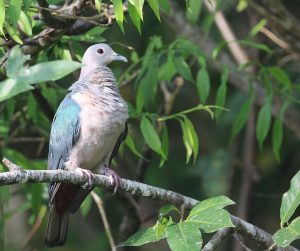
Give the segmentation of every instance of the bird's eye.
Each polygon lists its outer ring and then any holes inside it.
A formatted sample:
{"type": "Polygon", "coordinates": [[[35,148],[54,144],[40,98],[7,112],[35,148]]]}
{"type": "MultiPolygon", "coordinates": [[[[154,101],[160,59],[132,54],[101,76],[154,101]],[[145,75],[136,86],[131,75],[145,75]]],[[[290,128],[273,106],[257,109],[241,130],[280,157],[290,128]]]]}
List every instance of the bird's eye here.
{"type": "Polygon", "coordinates": [[[104,50],[101,48],[97,50],[97,53],[102,54],[104,53],[104,50]]]}

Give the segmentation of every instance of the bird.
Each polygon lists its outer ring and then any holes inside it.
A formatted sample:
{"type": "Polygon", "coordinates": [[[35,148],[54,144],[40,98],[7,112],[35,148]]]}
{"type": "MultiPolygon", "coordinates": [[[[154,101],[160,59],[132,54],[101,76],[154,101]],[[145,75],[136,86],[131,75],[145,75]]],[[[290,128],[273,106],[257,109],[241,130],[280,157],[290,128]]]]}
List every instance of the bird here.
{"type": "Polygon", "coordinates": [[[48,165],[48,170],[55,170],[60,169],[68,171],[76,171],[88,177],[88,182],[84,186],[69,184],[50,183],[48,186],[50,211],[45,238],[45,242],[47,246],[51,247],[64,245],[67,237],[68,225],[70,215],[76,212],[86,197],[93,189],[92,185],[94,174],[101,174],[108,175],[116,189],[119,183],[120,178],[109,166],[113,158],[116,154],[122,141],[126,138],[127,132],[128,109],[127,104],[120,94],[112,71],[107,65],[113,61],[120,61],[127,62],[126,57],[118,54],[108,45],[103,43],[91,45],[86,51],[83,56],[81,69],[79,79],[70,86],[68,93],[60,104],[52,122],[49,142],[48,165]]]}

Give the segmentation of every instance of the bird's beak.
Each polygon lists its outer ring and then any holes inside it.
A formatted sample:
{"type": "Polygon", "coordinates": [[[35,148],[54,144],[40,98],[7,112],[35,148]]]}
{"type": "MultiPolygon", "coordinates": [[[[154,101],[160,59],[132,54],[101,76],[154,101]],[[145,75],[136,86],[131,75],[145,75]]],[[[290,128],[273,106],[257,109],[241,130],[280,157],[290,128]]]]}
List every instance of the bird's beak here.
{"type": "Polygon", "coordinates": [[[126,62],[128,62],[127,58],[123,56],[116,53],[114,54],[113,55],[113,60],[121,61],[126,62]]]}

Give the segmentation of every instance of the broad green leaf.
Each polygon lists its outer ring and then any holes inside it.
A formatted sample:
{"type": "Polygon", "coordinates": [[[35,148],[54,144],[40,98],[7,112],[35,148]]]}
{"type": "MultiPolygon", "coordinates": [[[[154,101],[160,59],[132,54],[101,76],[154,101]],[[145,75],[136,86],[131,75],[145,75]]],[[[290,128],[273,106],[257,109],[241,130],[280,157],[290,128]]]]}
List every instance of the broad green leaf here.
{"type": "Polygon", "coordinates": [[[198,73],[197,75],[196,84],[199,98],[202,103],[205,103],[209,94],[210,90],[210,80],[209,75],[206,69],[207,68],[201,68],[198,73]]]}
{"type": "Polygon", "coordinates": [[[175,224],[167,227],[167,241],[172,251],[198,251],[201,249],[203,241],[202,238],[201,233],[196,223],[190,222],[180,222],[182,223],[175,224]]]}
{"type": "Polygon", "coordinates": [[[235,202],[225,196],[217,196],[199,202],[190,212],[189,216],[188,216],[187,220],[196,215],[205,211],[208,211],[214,208],[217,209],[221,209],[229,205],[235,204],[235,202]]]}
{"type": "Polygon", "coordinates": [[[128,3],[128,9],[129,15],[134,25],[137,29],[140,34],[141,34],[141,20],[139,15],[135,7],[129,2],[128,3]]]}
{"type": "Polygon", "coordinates": [[[192,222],[198,225],[198,226],[203,232],[207,233],[211,233],[216,231],[222,228],[229,227],[234,227],[233,223],[231,221],[230,215],[226,210],[222,209],[211,208],[210,210],[206,210],[201,212],[196,215],[194,215],[187,220],[187,222],[192,222]]]}
{"type": "Polygon", "coordinates": [[[5,0],[0,0],[0,31],[2,35],[4,35],[3,26],[4,26],[5,16],[5,0]]]}
{"type": "Polygon", "coordinates": [[[147,1],[149,5],[155,14],[159,21],[161,21],[160,17],[159,6],[159,0],[149,0],[147,1]]]}
{"type": "Polygon", "coordinates": [[[141,20],[143,20],[143,10],[144,0],[129,0],[130,3],[134,6],[135,6],[136,9],[139,15],[141,20]]]}
{"type": "Polygon", "coordinates": [[[196,0],[190,0],[190,6],[191,6],[190,10],[188,10],[187,9],[186,14],[188,21],[192,23],[192,24],[196,24],[197,20],[198,21],[200,14],[202,5],[202,1],[196,0]]]}
{"type": "Polygon", "coordinates": [[[274,78],[280,83],[284,85],[290,89],[291,89],[292,84],[290,79],[287,73],[281,69],[277,67],[268,67],[267,69],[274,78]]]}
{"type": "Polygon", "coordinates": [[[123,24],[124,18],[123,5],[122,0],[113,0],[113,5],[114,11],[116,18],[116,20],[122,32],[124,33],[124,28],[123,24]]]}
{"type": "Polygon", "coordinates": [[[262,150],[264,140],[266,138],[270,128],[271,120],[271,106],[269,102],[267,102],[260,110],[258,114],[258,117],[256,127],[256,137],[259,143],[260,150],[261,148],[262,150]]]}
{"type": "Polygon", "coordinates": [[[294,240],[299,239],[300,239],[300,217],[298,217],[292,221],[288,226],[279,230],[273,235],[273,239],[278,246],[282,247],[286,247],[290,245],[294,240]]]}
{"type": "Polygon", "coordinates": [[[30,21],[26,14],[22,11],[21,10],[20,17],[18,23],[18,25],[20,28],[26,35],[31,36],[32,36],[32,29],[30,21]]]}
{"type": "Polygon", "coordinates": [[[184,120],[187,130],[189,141],[191,145],[193,153],[194,162],[195,164],[198,155],[199,147],[199,143],[198,136],[192,123],[185,115],[184,120]]]}
{"type": "Polygon", "coordinates": [[[26,68],[22,68],[16,77],[12,79],[8,79],[0,83],[0,101],[2,101],[12,97],[20,93],[33,89],[32,84],[48,81],[54,81],[59,79],[67,75],[77,69],[80,68],[81,64],[77,62],[61,60],[56,60],[58,61],[53,61],[42,63],[26,68]]]}
{"type": "Polygon", "coordinates": [[[163,10],[169,14],[171,13],[170,5],[169,4],[169,0],[159,0],[159,3],[163,10]]]}
{"type": "MultiPolygon", "coordinates": [[[[169,149],[169,139],[167,126],[165,126],[167,125],[163,126],[162,139],[162,150],[165,156],[168,157],[169,149]]],[[[159,167],[162,167],[166,159],[163,157],[161,157],[160,163],[159,167]]]]}
{"type": "Polygon", "coordinates": [[[141,131],[146,142],[152,150],[153,150],[163,157],[166,158],[166,157],[163,152],[161,146],[161,142],[158,135],[149,119],[147,117],[143,116],[142,118],[141,125],[140,124],[141,131]]]}
{"type": "Polygon", "coordinates": [[[182,77],[187,80],[192,80],[192,75],[191,70],[186,62],[182,57],[178,57],[174,56],[173,58],[174,64],[177,70],[182,77]]]}
{"type": "Polygon", "coordinates": [[[119,244],[118,247],[127,246],[139,246],[152,242],[156,242],[164,238],[165,238],[165,234],[157,235],[157,231],[155,231],[154,227],[152,227],[150,228],[141,230],[131,236],[125,241],[119,244]]]}
{"type": "Polygon", "coordinates": [[[281,226],[282,228],[284,224],[288,222],[291,217],[294,213],[297,207],[299,206],[300,202],[300,171],[298,171],[296,175],[293,177],[291,181],[289,190],[283,195],[281,205],[280,212],[281,226]]]}
{"type": "Polygon", "coordinates": [[[101,4],[102,0],[95,0],[95,6],[98,12],[100,13],[101,8],[101,4]]]}
{"type": "Polygon", "coordinates": [[[232,140],[237,135],[244,126],[247,120],[249,112],[253,102],[253,95],[251,95],[251,96],[243,105],[233,125],[230,140],[232,140]]]}
{"type": "Polygon", "coordinates": [[[170,213],[170,212],[175,211],[178,213],[180,212],[176,206],[172,205],[166,205],[162,207],[159,210],[159,215],[161,216],[165,216],[170,213]]]}
{"type": "Polygon", "coordinates": [[[171,81],[173,77],[176,73],[177,71],[172,58],[173,57],[173,53],[168,53],[167,57],[167,61],[162,65],[159,68],[159,79],[162,80],[171,81]]]}
{"type": "Polygon", "coordinates": [[[62,37],[62,42],[69,42],[69,40],[90,42],[93,43],[97,43],[105,41],[105,39],[100,35],[108,28],[98,26],[81,35],[65,36],[62,37]]]}
{"type": "Polygon", "coordinates": [[[272,145],[273,151],[275,155],[276,160],[279,162],[280,162],[280,150],[282,143],[283,137],[283,133],[282,122],[281,118],[277,117],[273,125],[272,134],[272,145]]]}
{"type": "Polygon", "coordinates": [[[25,62],[30,59],[30,56],[28,55],[24,55],[22,52],[20,47],[18,46],[14,46],[10,52],[8,59],[5,66],[7,76],[10,78],[11,78],[15,77],[22,68],[25,62]]]}
{"type": "Polygon", "coordinates": [[[10,0],[9,2],[9,6],[7,12],[9,18],[10,24],[14,27],[15,27],[19,19],[21,11],[22,0],[10,0]]]}
{"type": "Polygon", "coordinates": [[[81,64],[78,62],[67,60],[54,60],[56,61],[52,61],[40,63],[30,67],[22,69],[18,75],[17,78],[22,80],[28,84],[32,84],[37,83],[48,81],[54,81],[62,78],[72,72],[81,67],[81,64]]]}
{"type": "Polygon", "coordinates": [[[182,131],[183,137],[184,147],[185,145],[186,151],[186,163],[188,163],[189,162],[193,152],[193,148],[189,139],[189,136],[188,129],[184,121],[185,120],[179,119],[178,119],[180,123],[182,131]]]}
{"type": "MultiPolygon", "coordinates": [[[[218,89],[217,91],[216,98],[216,102],[215,102],[217,106],[224,107],[226,98],[227,88],[226,82],[227,82],[229,71],[227,67],[226,67],[223,72],[221,78],[221,84],[218,89]]],[[[215,112],[215,116],[217,121],[223,111],[222,109],[217,109],[215,112]]]]}
{"type": "Polygon", "coordinates": [[[126,138],[125,143],[132,152],[139,157],[143,158],[141,157],[143,157],[141,153],[137,150],[134,142],[130,134],[128,134],[126,138]]]}

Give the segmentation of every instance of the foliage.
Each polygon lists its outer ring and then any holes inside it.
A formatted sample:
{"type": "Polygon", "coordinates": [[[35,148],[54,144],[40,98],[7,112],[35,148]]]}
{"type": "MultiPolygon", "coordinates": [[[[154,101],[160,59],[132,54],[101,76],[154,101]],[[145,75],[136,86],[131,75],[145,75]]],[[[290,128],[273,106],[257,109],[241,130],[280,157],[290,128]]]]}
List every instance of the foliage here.
{"type": "Polygon", "coordinates": [[[231,221],[229,213],[223,209],[226,206],[234,204],[233,201],[224,196],[218,196],[199,202],[190,212],[186,219],[182,219],[178,222],[174,222],[172,216],[166,217],[173,211],[180,213],[178,209],[171,205],[165,206],[160,209],[160,217],[154,226],[150,227],[151,228],[141,230],[130,237],[125,241],[118,246],[140,246],[152,242],[156,242],[162,239],[166,238],[171,250],[176,251],[181,251],[186,250],[193,251],[200,250],[203,242],[202,237],[202,233],[211,233],[226,227],[234,227],[231,221]]]}

